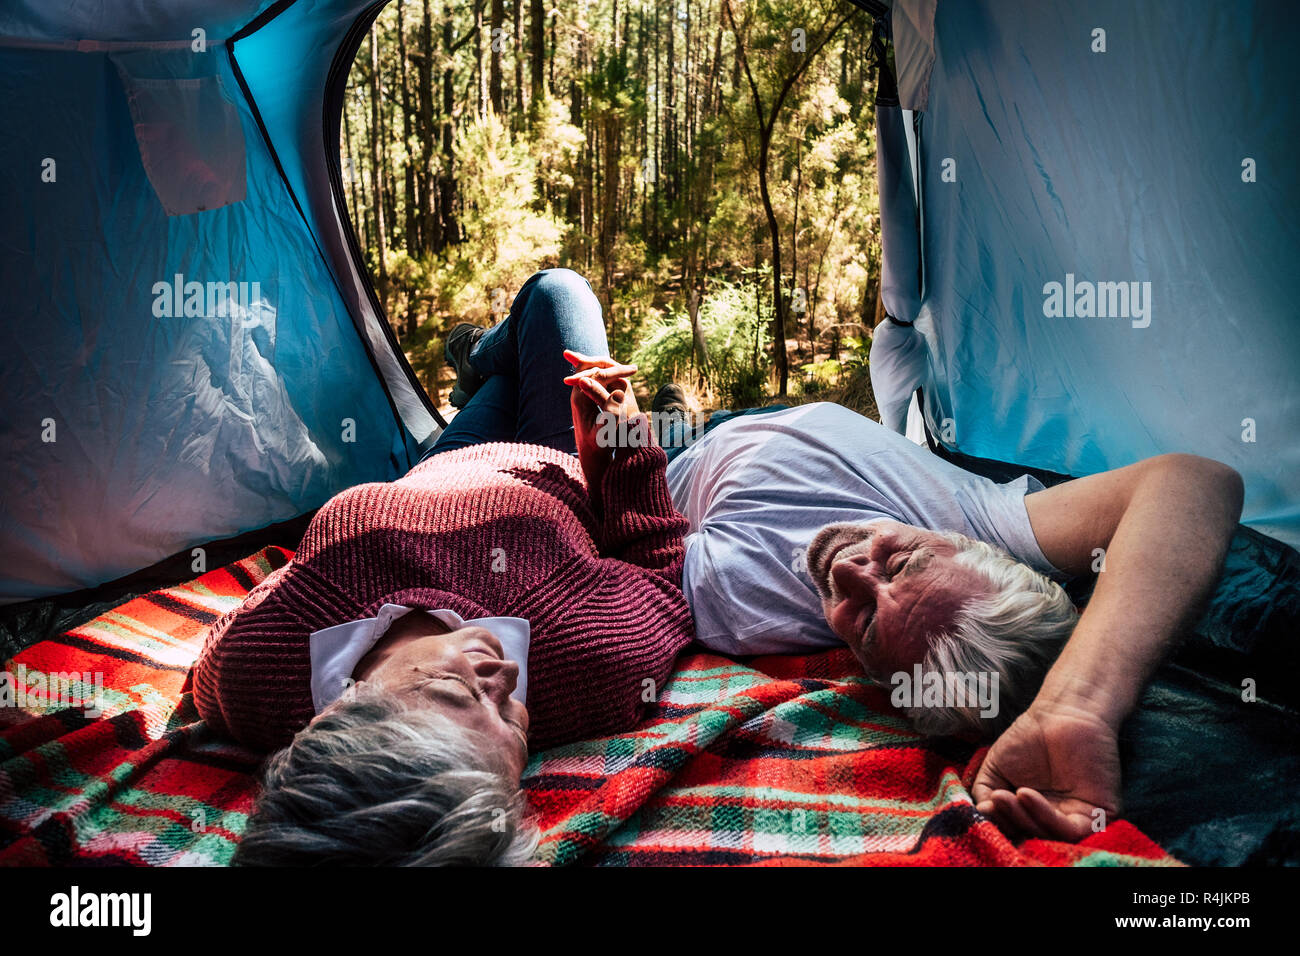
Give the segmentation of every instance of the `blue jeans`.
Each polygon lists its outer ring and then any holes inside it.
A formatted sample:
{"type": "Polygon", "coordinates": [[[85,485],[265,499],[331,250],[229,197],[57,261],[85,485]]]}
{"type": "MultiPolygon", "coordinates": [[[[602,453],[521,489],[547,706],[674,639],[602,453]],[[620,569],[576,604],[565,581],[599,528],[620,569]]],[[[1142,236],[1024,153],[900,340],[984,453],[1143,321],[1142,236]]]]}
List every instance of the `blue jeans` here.
{"type": "Polygon", "coordinates": [[[674,421],[662,432],[661,441],[669,462],[685,451],[697,440],[732,418],[761,414],[782,410],[789,407],[783,404],[775,404],[770,406],[754,407],[738,411],[720,410],[712,413],[702,427],[679,419],[674,421]]]}
{"type": "Polygon", "coordinates": [[[574,371],[562,354],[567,349],[603,358],[609,355],[601,306],[586,279],[569,269],[547,269],[533,274],[516,295],[507,318],[486,332],[469,352],[469,364],[487,380],[453,419],[424,457],[471,445],[490,442],[517,442],[543,445],[576,455],[570,404],[570,388],[562,380],[574,371]]]}

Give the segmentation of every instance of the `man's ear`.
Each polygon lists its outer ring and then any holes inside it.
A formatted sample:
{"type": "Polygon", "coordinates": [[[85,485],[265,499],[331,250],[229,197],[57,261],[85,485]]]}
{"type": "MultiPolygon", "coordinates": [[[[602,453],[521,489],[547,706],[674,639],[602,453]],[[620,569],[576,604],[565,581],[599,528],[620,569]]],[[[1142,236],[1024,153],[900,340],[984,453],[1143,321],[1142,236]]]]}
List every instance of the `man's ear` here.
{"type": "Polygon", "coordinates": [[[345,701],[355,700],[360,694],[369,690],[369,686],[368,682],[364,680],[358,681],[351,677],[344,679],[344,689],[338,700],[345,701]]]}
{"type": "Polygon", "coordinates": [[[342,694],[333,701],[328,704],[309,722],[309,726],[321,717],[333,711],[342,703],[350,702],[366,695],[374,692],[373,682],[364,680],[358,681],[350,677],[344,679],[344,688],[342,694]]]}

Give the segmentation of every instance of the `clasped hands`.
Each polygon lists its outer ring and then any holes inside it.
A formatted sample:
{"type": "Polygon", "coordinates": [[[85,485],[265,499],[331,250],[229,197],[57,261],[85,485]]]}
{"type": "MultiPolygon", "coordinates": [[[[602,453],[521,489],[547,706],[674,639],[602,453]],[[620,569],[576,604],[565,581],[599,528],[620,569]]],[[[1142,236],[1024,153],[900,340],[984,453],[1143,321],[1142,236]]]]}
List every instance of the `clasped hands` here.
{"type": "Polygon", "coordinates": [[[578,457],[590,489],[599,489],[601,478],[619,448],[631,448],[654,442],[646,415],[640,412],[631,385],[631,376],[638,370],[635,365],[619,363],[609,358],[591,356],[565,349],[564,357],[576,370],[562,381],[571,387],[571,407],[578,457]]]}

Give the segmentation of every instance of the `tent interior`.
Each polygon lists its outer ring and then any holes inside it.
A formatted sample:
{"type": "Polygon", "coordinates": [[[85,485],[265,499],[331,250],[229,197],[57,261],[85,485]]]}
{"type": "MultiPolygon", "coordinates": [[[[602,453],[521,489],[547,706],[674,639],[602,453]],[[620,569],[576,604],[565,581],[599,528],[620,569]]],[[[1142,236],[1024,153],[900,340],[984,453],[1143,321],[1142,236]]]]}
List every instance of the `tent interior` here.
{"type": "MultiPolygon", "coordinates": [[[[1178,860],[1211,864],[1300,862],[1300,691],[1296,625],[1300,618],[1300,341],[1292,279],[1300,244],[1293,159],[1297,146],[1294,51],[1300,42],[1300,11],[1288,0],[1222,2],[853,0],[869,12],[894,69],[881,71],[876,110],[886,319],[874,333],[870,370],[883,422],[967,468],[999,479],[1030,472],[1049,484],[1169,452],[1192,452],[1230,464],[1245,477],[1245,513],[1217,594],[1125,728],[1125,814],[1178,860]]],[[[341,94],[361,39],[387,0],[175,0],[163,6],[12,0],[0,12],[1,277],[8,294],[0,336],[6,476],[0,523],[0,658],[81,625],[137,595],[241,558],[270,543],[292,549],[315,508],[352,484],[400,478],[445,425],[406,362],[370,283],[342,194],[338,147],[341,94]]]]}

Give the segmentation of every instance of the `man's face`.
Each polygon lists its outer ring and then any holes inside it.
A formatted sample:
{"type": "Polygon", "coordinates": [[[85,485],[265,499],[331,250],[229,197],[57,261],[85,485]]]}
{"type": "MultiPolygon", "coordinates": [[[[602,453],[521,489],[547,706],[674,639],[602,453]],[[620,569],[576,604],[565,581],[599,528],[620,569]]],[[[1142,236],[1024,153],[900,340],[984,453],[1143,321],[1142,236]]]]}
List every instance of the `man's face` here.
{"type": "Polygon", "coordinates": [[[870,673],[878,676],[909,669],[924,659],[930,634],[950,628],[957,613],[969,599],[990,592],[981,575],[955,562],[956,546],[936,533],[887,519],[866,522],[832,524],[819,530],[807,552],[809,572],[822,597],[825,614],[833,631],[846,642],[870,673]]]}

